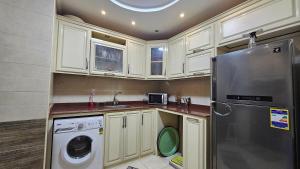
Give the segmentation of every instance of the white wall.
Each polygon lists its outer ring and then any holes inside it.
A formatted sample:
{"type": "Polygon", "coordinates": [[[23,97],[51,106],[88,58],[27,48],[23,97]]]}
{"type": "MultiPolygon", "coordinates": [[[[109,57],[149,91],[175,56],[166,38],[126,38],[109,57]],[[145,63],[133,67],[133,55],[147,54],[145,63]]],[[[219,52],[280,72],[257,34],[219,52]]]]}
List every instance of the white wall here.
{"type": "Polygon", "coordinates": [[[49,89],[50,71],[52,35],[54,12],[54,0],[0,0],[0,79],[0,121],[11,121],[46,118],[49,107],[49,89]]]}

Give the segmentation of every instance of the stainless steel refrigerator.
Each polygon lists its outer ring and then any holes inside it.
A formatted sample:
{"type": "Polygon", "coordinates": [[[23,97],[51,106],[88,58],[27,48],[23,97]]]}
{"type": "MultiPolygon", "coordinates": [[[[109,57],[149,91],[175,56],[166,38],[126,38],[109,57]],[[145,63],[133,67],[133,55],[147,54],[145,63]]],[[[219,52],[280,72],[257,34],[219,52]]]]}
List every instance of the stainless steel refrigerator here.
{"type": "Polygon", "coordinates": [[[212,127],[212,169],[300,169],[299,164],[297,168],[299,146],[298,131],[300,120],[299,98],[300,82],[300,58],[297,46],[294,39],[290,39],[254,47],[254,48],[237,51],[219,56],[212,59],[212,127]]]}

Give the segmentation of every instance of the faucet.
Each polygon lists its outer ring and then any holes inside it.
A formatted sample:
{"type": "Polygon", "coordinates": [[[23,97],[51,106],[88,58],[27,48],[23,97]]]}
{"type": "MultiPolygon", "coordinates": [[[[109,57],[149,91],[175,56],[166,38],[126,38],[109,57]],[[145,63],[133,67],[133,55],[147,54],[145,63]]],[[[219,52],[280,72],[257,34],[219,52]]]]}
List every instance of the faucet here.
{"type": "Polygon", "coordinates": [[[116,98],[116,96],[122,93],[123,92],[116,92],[115,94],[114,92],[113,103],[114,106],[119,104],[117,103],[119,102],[116,98]]]}

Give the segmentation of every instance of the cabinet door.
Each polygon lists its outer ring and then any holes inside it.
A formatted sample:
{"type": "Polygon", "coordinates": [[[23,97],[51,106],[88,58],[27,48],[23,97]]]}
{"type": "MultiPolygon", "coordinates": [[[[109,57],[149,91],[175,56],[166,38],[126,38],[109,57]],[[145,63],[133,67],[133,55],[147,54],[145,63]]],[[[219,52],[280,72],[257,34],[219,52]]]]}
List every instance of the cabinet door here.
{"type": "Polygon", "coordinates": [[[166,63],[167,47],[166,43],[159,43],[155,44],[151,44],[147,46],[147,61],[148,73],[148,78],[153,79],[165,79],[166,77],[166,63]]]}
{"type": "Polygon", "coordinates": [[[101,40],[92,39],[91,50],[91,73],[94,74],[108,75],[113,76],[115,75],[124,76],[125,68],[127,62],[126,57],[126,53],[125,46],[112,43],[101,40]]]}
{"type": "Polygon", "coordinates": [[[151,153],[154,151],[153,136],[154,136],[153,131],[154,133],[153,129],[154,125],[153,124],[154,117],[153,116],[153,111],[143,111],[141,117],[141,154],[143,155],[151,153]]]}
{"type": "Polygon", "coordinates": [[[82,27],[75,25],[59,21],[59,26],[58,38],[57,61],[57,65],[56,67],[57,71],[71,72],[78,73],[89,73],[88,69],[89,43],[89,31],[86,29],[82,27]]]}
{"type": "Polygon", "coordinates": [[[169,77],[179,77],[184,75],[185,71],[185,39],[186,38],[182,37],[180,38],[179,38],[170,42],[169,41],[168,58],[167,62],[168,64],[168,70],[167,72],[169,77]]]}
{"type": "Polygon", "coordinates": [[[140,142],[140,119],[140,113],[138,112],[127,112],[125,117],[124,144],[124,159],[126,160],[138,157],[139,156],[140,148],[139,150],[140,142]]]}
{"type": "Polygon", "coordinates": [[[124,142],[123,142],[124,118],[124,113],[113,113],[111,114],[107,114],[106,116],[105,143],[105,166],[107,166],[118,163],[123,161],[123,148],[124,142]]]}
{"type": "Polygon", "coordinates": [[[129,41],[127,45],[128,66],[128,76],[133,77],[144,78],[146,69],[145,70],[146,60],[146,49],[145,45],[140,43],[134,42],[129,41]]]}
{"type": "Polygon", "coordinates": [[[218,37],[218,45],[224,45],[228,43],[232,43],[232,41],[236,41],[244,39],[242,35],[255,31],[260,30],[264,33],[270,33],[276,30],[292,24],[299,21],[299,15],[297,18],[297,13],[299,13],[299,9],[297,9],[296,0],[263,0],[259,1],[251,1],[246,5],[238,9],[231,14],[223,18],[217,22],[219,32],[218,37]]]}
{"type": "Polygon", "coordinates": [[[197,119],[186,117],[184,119],[184,148],[183,152],[184,158],[184,168],[187,169],[206,169],[206,161],[207,163],[206,154],[206,120],[204,119],[197,119]]]}
{"type": "Polygon", "coordinates": [[[195,31],[188,34],[186,37],[187,44],[186,45],[186,53],[188,54],[193,53],[214,47],[214,29],[213,24],[210,25],[202,27],[195,31]]]}
{"type": "Polygon", "coordinates": [[[215,56],[214,55],[214,50],[212,49],[210,49],[205,51],[189,55],[187,55],[186,60],[187,71],[187,75],[191,76],[195,76],[206,75],[210,73],[210,63],[211,57],[215,56]]]}

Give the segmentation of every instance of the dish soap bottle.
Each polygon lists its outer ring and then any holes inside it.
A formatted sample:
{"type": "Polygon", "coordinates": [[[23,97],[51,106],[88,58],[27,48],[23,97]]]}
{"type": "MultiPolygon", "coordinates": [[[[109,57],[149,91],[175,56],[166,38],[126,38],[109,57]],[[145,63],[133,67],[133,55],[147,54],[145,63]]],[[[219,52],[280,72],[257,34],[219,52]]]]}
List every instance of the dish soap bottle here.
{"type": "Polygon", "coordinates": [[[95,103],[94,103],[93,99],[95,95],[95,89],[92,89],[90,94],[89,99],[88,107],[91,109],[95,107],[95,103]]]}

